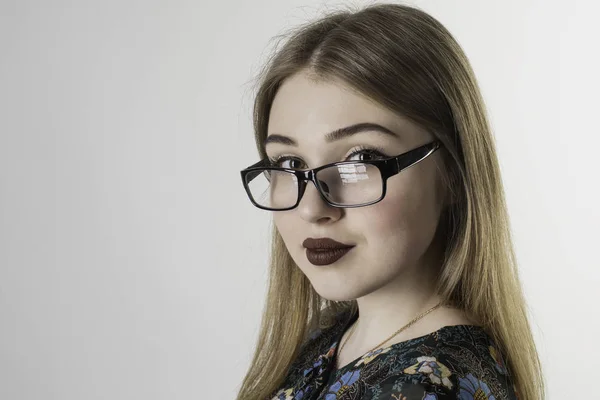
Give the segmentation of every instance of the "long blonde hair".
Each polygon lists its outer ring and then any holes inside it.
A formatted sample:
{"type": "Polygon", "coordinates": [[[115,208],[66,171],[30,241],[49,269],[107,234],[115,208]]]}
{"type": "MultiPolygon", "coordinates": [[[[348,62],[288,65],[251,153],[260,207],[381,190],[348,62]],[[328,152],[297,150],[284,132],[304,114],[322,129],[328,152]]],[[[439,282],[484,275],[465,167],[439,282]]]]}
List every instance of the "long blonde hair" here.
{"type": "MultiPolygon", "coordinates": [[[[445,235],[444,260],[437,284],[438,292],[445,302],[459,307],[483,326],[500,348],[521,400],[544,399],[544,383],[540,361],[530,327],[516,263],[503,187],[494,142],[483,99],[469,61],[455,39],[437,20],[417,8],[395,4],[374,4],[355,11],[338,9],[315,21],[304,24],[281,38],[287,39],[282,47],[273,53],[260,74],[254,106],[254,125],[256,144],[261,158],[267,157],[263,145],[266,136],[270,109],[277,90],[285,79],[302,70],[308,70],[317,80],[339,79],[369,98],[428,129],[444,144],[444,180],[449,189],[452,200],[439,222],[445,235]]],[[[331,316],[346,310],[356,311],[356,301],[337,302],[324,299],[315,292],[310,283],[294,262],[277,230],[273,228],[268,291],[257,344],[251,364],[238,393],[238,400],[262,400],[271,396],[283,381],[289,368],[312,329],[332,324],[331,316]]]]}

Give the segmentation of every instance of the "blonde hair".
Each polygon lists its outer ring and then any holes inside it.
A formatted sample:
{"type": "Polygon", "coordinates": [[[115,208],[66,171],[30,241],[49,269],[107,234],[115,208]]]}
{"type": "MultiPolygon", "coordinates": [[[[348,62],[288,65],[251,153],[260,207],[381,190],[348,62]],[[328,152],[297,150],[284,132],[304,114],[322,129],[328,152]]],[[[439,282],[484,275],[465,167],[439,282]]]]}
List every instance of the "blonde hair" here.
{"type": "MultiPolygon", "coordinates": [[[[455,39],[437,20],[417,8],[394,4],[374,4],[356,11],[339,10],[294,29],[283,46],[271,56],[261,73],[254,105],[254,124],[256,144],[261,157],[267,157],[263,145],[267,130],[270,108],[277,90],[285,79],[301,71],[309,71],[318,80],[338,79],[368,97],[429,130],[444,144],[444,180],[452,199],[439,221],[445,235],[444,256],[437,285],[438,293],[446,303],[455,305],[481,324],[495,341],[504,356],[520,400],[544,399],[544,383],[540,361],[530,327],[516,263],[503,187],[494,142],[483,99],[469,61],[455,39]]],[[[356,301],[338,302],[327,300],[318,295],[291,257],[279,233],[273,228],[268,290],[257,344],[251,364],[238,393],[238,400],[261,400],[272,396],[284,379],[289,367],[312,330],[332,324],[332,315],[347,310],[356,311],[356,301]]]]}

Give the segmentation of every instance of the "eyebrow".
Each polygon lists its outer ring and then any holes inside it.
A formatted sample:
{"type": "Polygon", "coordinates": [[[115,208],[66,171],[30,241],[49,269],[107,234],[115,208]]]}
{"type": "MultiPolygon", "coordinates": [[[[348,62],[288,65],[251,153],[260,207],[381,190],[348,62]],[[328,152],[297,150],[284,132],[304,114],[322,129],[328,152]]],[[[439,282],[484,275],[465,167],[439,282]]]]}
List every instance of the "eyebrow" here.
{"type": "MultiPolygon", "coordinates": [[[[395,137],[399,137],[396,133],[376,123],[360,123],[341,128],[335,130],[326,134],[325,139],[328,143],[346,138],[361,132],[370,131],[376,131],[395,137]]],[[[297,141],[287,136],[279,134],[271,134],[264,140],[264,146],[270,143],[277,143],[285,145],[289,145],[297,147],[298,145],[297,141]]]]}

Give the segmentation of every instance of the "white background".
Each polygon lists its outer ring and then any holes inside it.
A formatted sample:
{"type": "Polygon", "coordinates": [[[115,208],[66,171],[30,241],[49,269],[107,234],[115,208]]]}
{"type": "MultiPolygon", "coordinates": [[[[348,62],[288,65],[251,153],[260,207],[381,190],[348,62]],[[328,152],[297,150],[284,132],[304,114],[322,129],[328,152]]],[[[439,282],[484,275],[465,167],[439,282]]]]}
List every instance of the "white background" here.
{"type": "MultiPolygon", "coordinates": [[[[257,161],[251,123],[252,79],[270,48],[271,37],[341,3],[271,0],[214,2],[173,0],[49,1],[0,0],[0,398],[9,400],[232,399],[246,370],[257,333],[266,280],[269,214],[252,207],[239,180],[239,170],[257,161]]],[[[600,220],[598,110],[599,79],[597,2],[589,1],[461,1],[411,1],[436,17],[456,36],[472,62],[488,105],[496,137],[522,278],[545,370],[550,400],[593,395],[599,346],[600,264],[597,258],[600,220]]]]}

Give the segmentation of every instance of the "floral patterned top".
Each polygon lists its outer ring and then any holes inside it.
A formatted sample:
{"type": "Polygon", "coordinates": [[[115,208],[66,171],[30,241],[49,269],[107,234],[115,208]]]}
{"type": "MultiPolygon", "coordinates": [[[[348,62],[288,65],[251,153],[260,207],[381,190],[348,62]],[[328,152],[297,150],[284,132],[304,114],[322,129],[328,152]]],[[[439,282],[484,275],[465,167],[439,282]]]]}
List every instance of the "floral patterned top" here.
{"type": "Polygon", "coordinates": [[[505,366],[503,359],[491,337],[478,325],[461,325],[445,326],[427,335],[392,344],[361,356],[339,369],[335,370],[335,360],[338,344],[344,332],[358,317],[357,313],[351,316],[345,311],[337,317],[334,326],[314,332],[301,348],[299,355],[290,367],[282,386],[272,394],[272,400],[445,400],[449,399],[472,400],[518,400],[516,390],[505,366]]]}

